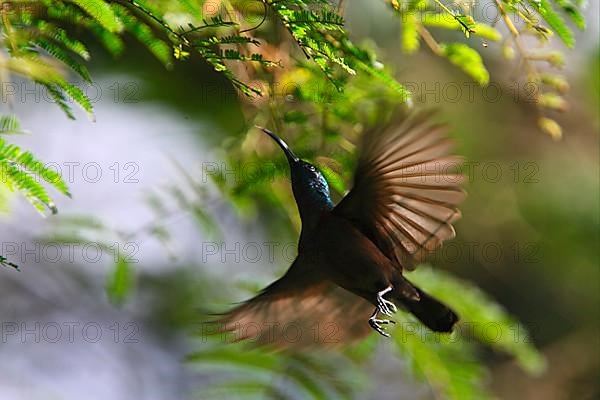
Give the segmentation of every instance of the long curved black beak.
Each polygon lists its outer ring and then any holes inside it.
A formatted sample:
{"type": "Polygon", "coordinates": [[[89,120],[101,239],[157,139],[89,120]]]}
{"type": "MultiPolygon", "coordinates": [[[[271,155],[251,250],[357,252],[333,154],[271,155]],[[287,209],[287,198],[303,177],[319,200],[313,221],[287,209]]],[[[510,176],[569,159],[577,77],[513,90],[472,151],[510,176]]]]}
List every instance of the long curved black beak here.
{"type": "Polygon", "coordinates": [[[271,131],[263,127],[255,126],[257,128],[261,130],[272,138],[281,148],[284,152],[290,164],[294,163],[299,161],[299,159],[292,151],[289,147],[281,138],[271,131]]]}

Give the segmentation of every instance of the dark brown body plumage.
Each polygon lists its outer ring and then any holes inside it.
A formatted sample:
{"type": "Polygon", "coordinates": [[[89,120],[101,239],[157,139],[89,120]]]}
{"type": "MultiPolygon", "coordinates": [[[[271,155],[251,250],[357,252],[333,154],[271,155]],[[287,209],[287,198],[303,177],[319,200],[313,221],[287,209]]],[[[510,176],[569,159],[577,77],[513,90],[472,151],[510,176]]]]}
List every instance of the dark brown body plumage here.
{"type": "Polygon", "coordinates": [[[315,238],[304,248],[303,243],[299,243],[299,252],[305,253],[308,258],[317,260],[322,265],[326,265],[322,270],[326,277],[334,283],[376,305],[376,293],[391,284],[399,273],[390,259],[385,256],[374,243],[363,234],[349,221],[332,213],[323,216],[317,228],[312,234],[315,238]]]}

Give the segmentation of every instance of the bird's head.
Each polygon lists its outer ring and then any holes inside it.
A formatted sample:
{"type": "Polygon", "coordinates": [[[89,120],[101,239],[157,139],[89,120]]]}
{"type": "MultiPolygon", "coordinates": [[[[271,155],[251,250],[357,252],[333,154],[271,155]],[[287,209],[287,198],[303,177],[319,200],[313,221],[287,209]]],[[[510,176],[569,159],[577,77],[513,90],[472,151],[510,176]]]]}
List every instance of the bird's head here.
{"type": "Polygon", "coordinates": [[[305,161],[298,158],[281,138],[266,128],[257,127],[268,135],[278,144],[285,154],[289,164],[291,173],[292,189],[302,217],[304,218],[305,213],[316,210],[331,209],[333,206],[330,196],[329,187],[327,182],[322,174],[317,167],[305,161]]]}

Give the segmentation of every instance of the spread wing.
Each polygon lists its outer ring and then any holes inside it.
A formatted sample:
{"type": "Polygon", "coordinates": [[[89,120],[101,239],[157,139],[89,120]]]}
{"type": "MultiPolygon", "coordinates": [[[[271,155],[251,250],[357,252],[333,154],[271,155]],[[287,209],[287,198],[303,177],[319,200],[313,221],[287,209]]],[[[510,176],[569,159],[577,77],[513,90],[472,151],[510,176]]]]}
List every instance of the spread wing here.
{"type": "Polygon", "coordinates": [[[266,288],[257,296],[230,311],[217,321],[220,332],[231,332],[233,341],[247,340],[257,346],[268,346],[274,349],[290,348],[299,349],[322,347],[333,347],[355,341],[368,335],[371,331],[367,322],[373,309],[372,305],[365,300],[328,281],[322,280],[315,274],[301,268],[296,260],[286,274],[266,288]]]}
{"type": "Polygon", "coordinates": [[[462,159],[451,154],[453,143],[445,136],[445,126],[429,123],[430,114],[422,113],[406,118],[380,131],[373,131],[363,137],[352,190],[335,208],[333,212],[350,220],[379,247],[388,258],[395,260],[400,269],[413,269],[430,252],[439,247],[443,241],[455,237],[455,232],[452,223],[461,216],[456,206],[466,197],[460,186],[465,177],[459,172],[462,159]]]}

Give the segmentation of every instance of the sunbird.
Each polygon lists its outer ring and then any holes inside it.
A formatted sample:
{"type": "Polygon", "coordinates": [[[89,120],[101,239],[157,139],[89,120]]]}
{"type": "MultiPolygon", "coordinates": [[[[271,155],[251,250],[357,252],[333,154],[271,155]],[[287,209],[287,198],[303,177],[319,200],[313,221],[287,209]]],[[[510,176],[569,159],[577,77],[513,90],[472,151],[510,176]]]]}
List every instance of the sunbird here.
{"type": "Polygon", "coordinates": [[[299,158],[281,138],[266,128],[257,127],[272,138],[284,152],[290,167],[292,189],[302,224],[297,257],[283,276],[265,288],[255,297],[243,303],[222,316],[220,320],[220,332],[233,332],[235,340],[249,339],[258,345],[268,345],[278,348],[299,348],[340,345],[361,339],[373,330],[389,338],[384,325],[396,323],[379,315],[391,316],[400,308],[411,313],[432,331],[449,333],[459,318],[452,309],[414,285],[403,276],[403,272],[412,270],[431,252],[441,246],[442,242],[456,236],[452,224],[461,216],[457,206],[467,195],[461,187],[464,177],[460,172],[461,157],[452,154],[453,142],[446,137],[446,126],[430,122],[431,113],[420,112],[405,116],[384,128],[370,131],[362,136],[358,148],[359,155],[352,188],[337,205],[333,205],[327,181],[317,167],[299,158]]]}

